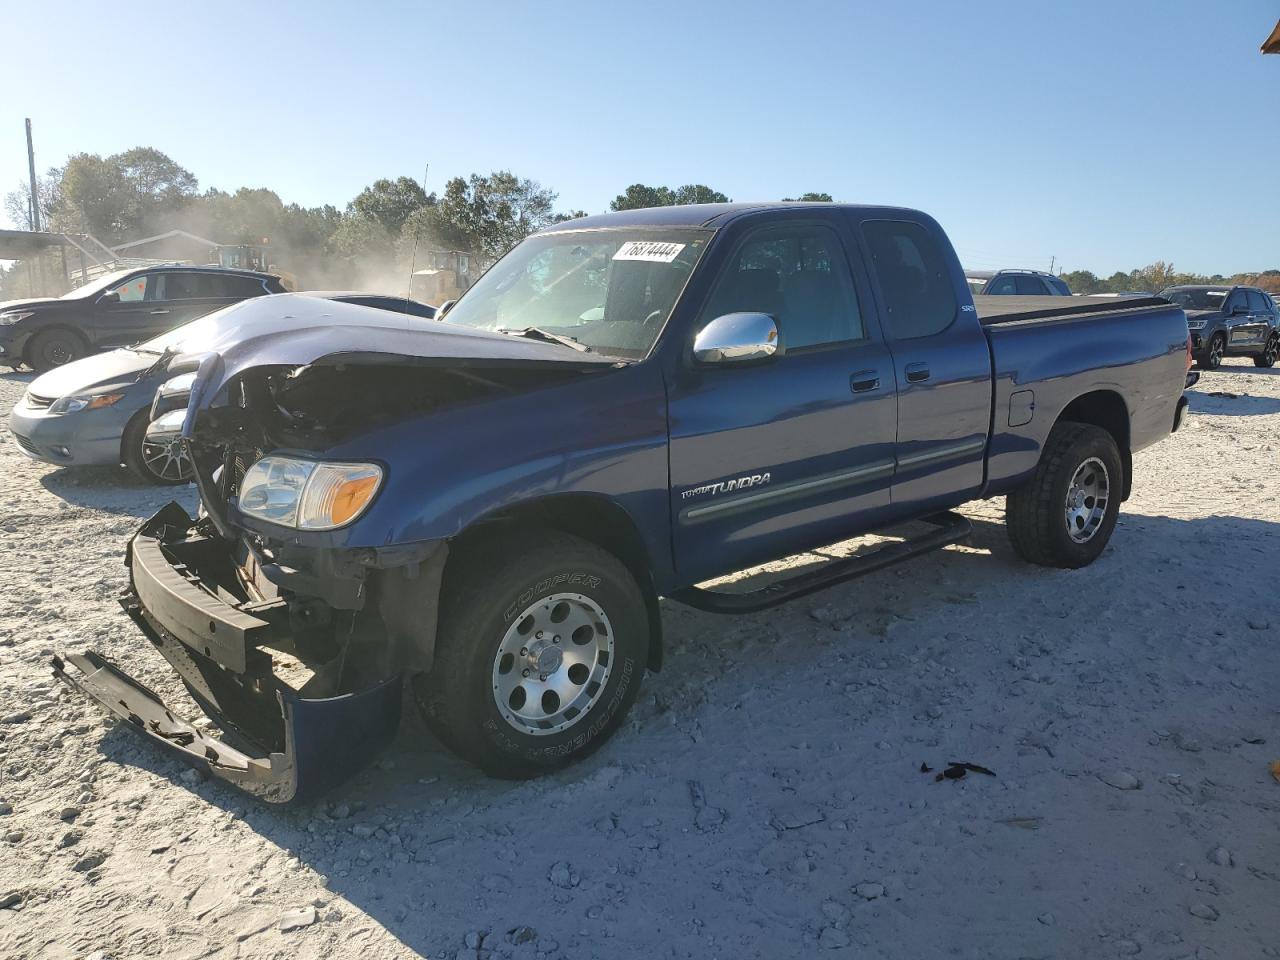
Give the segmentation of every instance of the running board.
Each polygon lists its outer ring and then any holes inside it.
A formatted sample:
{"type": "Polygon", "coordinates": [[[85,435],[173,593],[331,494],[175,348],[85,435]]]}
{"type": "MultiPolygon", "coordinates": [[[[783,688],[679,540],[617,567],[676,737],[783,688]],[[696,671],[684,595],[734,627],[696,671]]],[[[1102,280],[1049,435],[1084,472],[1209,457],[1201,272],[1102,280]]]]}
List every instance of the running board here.
{"type": "Polygon", "coordinates": [[[704,611],[727,614],[751,613],[779,605],[828,587],[872,573],[966,539],[973,529],[969,519],[950,511],[921,518],[921,522],[933,524],[938,529],[917,537],[887,544],[867,553],[825,563],[815,570],[806,571],[789,578],[772,582],[757,590],[745,593],[734,594],[691,587],[672,593],[672,599],[704,611]]]}

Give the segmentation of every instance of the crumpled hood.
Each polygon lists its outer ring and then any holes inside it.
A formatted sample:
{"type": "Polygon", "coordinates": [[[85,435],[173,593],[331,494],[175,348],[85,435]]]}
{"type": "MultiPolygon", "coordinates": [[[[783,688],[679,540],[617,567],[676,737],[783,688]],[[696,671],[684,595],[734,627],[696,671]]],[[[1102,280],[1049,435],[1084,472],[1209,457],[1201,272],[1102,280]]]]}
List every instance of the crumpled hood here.
{"type": "Polygon", "coordinates": [[[198,369],[183,434],[190,437],[194,411],[209,406],[228,383],[251,368],[276,366],[295,367],[318,364],[406,364],[461,367],[558,366],[567,370],[611,367],[621,363],[617,358],[582,352],[563,345],[406,316],[375,308],[294,295],[278,295],[249,301],[235,307],[237,324],[206,339],[189,337],[180,345],[183,352],[170,363],[169,372],[198,369]]]}
{"type": "Polygon", "coordinates": [[[155,361],[156,357],[142,354],[125,348],[83,358],[55,368],[41,375],[31,382],[28,389],[32,393],[42,397],[59,398],[66,396],[98,391],[104,388],[117,385],[130,385],[136,381],[138,375],[155,361]]]}

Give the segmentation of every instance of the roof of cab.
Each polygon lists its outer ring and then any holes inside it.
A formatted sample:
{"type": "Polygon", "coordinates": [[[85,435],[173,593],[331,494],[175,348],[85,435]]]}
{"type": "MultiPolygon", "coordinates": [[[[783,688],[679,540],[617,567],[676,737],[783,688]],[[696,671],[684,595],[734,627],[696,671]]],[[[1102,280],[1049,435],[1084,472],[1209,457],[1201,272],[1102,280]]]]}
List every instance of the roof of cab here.
{"type": "Polygon", "coordinates": [[[903,208],[848,204],[818,203],[794,201],[766,201],[681,205],[634,209],[563,221],[541,232],[618,227],[654,227],[718,229],[744,215],[782,209],[795,211],[804,209],[827,210],[834,208],[863,210],[912,212],[903,208]]]}

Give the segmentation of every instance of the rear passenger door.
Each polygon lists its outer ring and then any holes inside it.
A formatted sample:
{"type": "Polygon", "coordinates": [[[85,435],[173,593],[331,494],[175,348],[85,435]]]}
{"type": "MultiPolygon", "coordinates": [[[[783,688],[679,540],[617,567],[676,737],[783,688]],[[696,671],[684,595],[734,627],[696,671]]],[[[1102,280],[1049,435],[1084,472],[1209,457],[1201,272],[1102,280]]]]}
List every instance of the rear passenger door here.
{"type": "Polygon", "coordinates": [[[1246,293],[1249,308],[1248,327],[1251,344],[1265,345],[1271,334],[1273,327],[1273,320],[1268,301],[1261,291],[1249,290],[1246,293]]]}
{"type": "Polygon", "coordinates": [[[860,230],[874,283],[883,329],[893,360],[898,388],[895,477],[892,489],[893,510],[899,514],[958,504],[980,490],[985,480],[985,452],[991,418],[992,372],[988,343],[972,304],[959,296],[952,266],[956,261],[947,238],[932,220],[863,219],[860,230]]]}
{"type": "Polygon", "coordinates": [[[742,311],[767,313],[775,320],[785,349],[782,355],[757,365],[698,366],[685,357],[668,383],[670,492],[675,562],[682,575],[696,581],[844,538],[849,530],[874,523],[890,506],[896,411],[893,365],[870,311],[861,270],[856,283],[849,259],[851,237],[842,216],[814,215],[801,219],[776,217],[732,240],[691,330],[695,332],[717,317],[742,311]]]}

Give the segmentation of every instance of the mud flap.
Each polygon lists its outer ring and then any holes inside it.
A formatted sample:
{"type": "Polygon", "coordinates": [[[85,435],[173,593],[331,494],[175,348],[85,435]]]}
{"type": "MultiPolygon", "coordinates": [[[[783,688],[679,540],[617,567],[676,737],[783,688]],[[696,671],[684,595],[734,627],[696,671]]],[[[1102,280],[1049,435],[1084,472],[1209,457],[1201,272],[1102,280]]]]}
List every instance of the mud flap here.
{"type": "Polygon", "coordinates": [[[364,766],[393,738],[400,720],[401,679],[398,674],[364,690],[327,699],[307,699],[284,687],[276,691],[283,727],[283,752],[255,752],[236,749],[175,715],[156,694],[95,652],[52,658],[53,676],[96,701],[100,706],[180,758],[272,804],[297,803],[312,799],[347,779],[364,766]]]}

